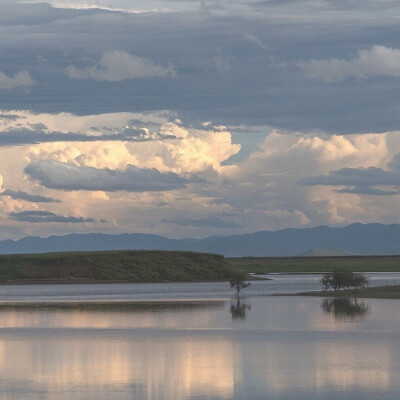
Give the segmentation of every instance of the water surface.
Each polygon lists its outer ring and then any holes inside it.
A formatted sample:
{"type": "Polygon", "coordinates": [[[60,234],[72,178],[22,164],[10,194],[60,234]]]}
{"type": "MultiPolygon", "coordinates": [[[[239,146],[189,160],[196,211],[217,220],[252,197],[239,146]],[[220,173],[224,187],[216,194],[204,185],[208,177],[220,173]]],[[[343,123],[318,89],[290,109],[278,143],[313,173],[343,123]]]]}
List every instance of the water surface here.
{"type": "MultiPolygon", "coordinates": [[[[256,282],[243,300],[234,299],[226,283],[197,284],[123,285],[48,285],[1,287],[1,300],[34,298],[38,300],[72,298],[88,299],[127,298],[140,301],[128,307],[115,306],[104,310],[98,307],[0,309],[0,399],[41,400],[115,400],[213,400],[228,399],[246,400],[375,399],[397,400],[400,387],[400,302],[396,300],[356,300],[295,297],[270,297],[264,295],[286,288],[297,291],[306,286],[318,285],[316,276],[277,276],[274,281],[256,282]],[[146,303],[142,299],[163,299],[162,303],[146,303]]],[[[389,279],[391,283],[397,277],[386,275],[375,280],[389,279]]]]}

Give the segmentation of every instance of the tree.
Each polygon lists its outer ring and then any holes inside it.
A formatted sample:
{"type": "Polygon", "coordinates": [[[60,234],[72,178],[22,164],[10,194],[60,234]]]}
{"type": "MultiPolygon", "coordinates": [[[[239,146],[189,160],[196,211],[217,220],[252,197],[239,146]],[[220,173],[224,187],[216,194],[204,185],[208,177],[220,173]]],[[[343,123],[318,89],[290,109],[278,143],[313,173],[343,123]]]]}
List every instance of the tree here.
{"type": "Polygon", "coordinates": [[[353,273],[352,286],[356,290],[360,288],[365,288],[363,287],[369,286],[370,280],[365,274],[359,273],[353,273]]]}
{"type": "Polygon", "coordinates": [[[320,281],[320,282],[323,287],[325,291],[329,290],[330,286],[331,288],[332,274],[330,273],[325,273],[322,277],[320,281]]]}
{"type": "Polygon", "coordinates": [[[246,282],[246,275],[244,272],[240,271],[236,271],[234,272],[233,272],[231,277],[229,281],[231,288],[235,288],[236,292],[236,297],[240,297],[239,296],[241,289],[244,289],[252,285],[251,284],[250,282],[246,282]]]}
{"type": "Polygon", "coordinates": [[[320,281],[321,284],[325,290],[329,290],[330,288],[336,291],[346,288],[353,288],[355,289],[364,287],[369,284],[369,278],[365,275],[361,273],[356,273],[346,270],[342,268],[336,268],[331,272],[325,273],[322,277],[320,281]]]}

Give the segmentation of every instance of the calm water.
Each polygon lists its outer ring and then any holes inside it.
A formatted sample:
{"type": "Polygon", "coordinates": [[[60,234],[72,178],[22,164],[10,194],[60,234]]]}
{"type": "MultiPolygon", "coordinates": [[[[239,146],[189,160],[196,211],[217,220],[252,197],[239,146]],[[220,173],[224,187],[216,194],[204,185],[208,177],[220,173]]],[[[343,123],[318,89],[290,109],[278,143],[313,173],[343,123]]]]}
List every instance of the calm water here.
{"type": "MultiPolygon", "coordinates": [[[[242,400],[289,399],[303,400],[318,399],[398,399],[400,391],[400,300],[351,300],[264,296],[282,290],[295,291],[319,287],[315,276],[276,276],[274,281],[256,282],[241,301],[232,299],[226,283],[196,284],[120,285],[0,286],[1,300],[17,300],[108,299],[164,299],[164,302],[138,303],[123,307],[117,305],[105,311],[95,307],[67,309],[48,308],[16,309],[0,309],[0,399],[61,400],[83,399],[110,400],[118,399],[141,400],[203,400],[238,399],[242,400]]],[[[400,276],[395,274],[374,277],[375,282],[394,283],[400,276]]]]}
{"type": "MultiPolygon", "coordinates": [[[[170,283],[148,284],[95,284],[35,285],[20,285],[0,286],[0,302],[5,301],[85,301],[140,300],[197,299],[223,298],[228,299],[234,294],[226,282],[208,282],[206,283],[170,283]]],[[[282,293],[295,293],[303,291],[322,290],[319,281],[321,275],[315,274],[281,275],[274,274],[267,276],[273,280],[256,281],[252,282],[252,286],[245,291],[246,295],[254,297],[282,293]]],[[[371,286],[400,284],[400,273],[379,273],[374,274],[367,274],[371,279],[371,286]]]]}

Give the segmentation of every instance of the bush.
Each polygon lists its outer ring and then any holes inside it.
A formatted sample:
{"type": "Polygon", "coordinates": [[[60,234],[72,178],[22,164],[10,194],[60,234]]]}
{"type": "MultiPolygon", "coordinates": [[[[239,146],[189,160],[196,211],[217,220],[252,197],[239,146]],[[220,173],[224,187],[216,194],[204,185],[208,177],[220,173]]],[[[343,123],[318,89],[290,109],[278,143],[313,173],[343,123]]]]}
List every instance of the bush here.
{"type": "Polygon", "coordinates": [[[326,291],[330,289],[336,291],[347,288],[354,288],[356,291],[358,288],[362,288],[369,285],[369,278],[365,274],[359,273],[355,273],[346,270],[342,268],[336,268],[334,271],[326,273],[323,275],[320,281],[321,284],[326,291]]]}

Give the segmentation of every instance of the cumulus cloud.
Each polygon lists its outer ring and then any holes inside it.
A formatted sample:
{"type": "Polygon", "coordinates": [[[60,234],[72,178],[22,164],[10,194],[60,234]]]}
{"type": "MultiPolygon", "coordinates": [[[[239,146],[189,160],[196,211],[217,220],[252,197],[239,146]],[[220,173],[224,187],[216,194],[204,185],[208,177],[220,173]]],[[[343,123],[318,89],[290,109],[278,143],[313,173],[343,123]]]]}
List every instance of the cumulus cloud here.
{"type": "MultiPolygon", "coordinates": [[[[13,212],[9,214],[10,218],[14,220],[19,222],[38,223],[92,223],[97,221],[91,218],[87,218],[70,216],[66,216],[58,215],[52,212],[43,211],[39,211],[33,210],[34,211],[29,211],[13,212]]],[[[103,219],[101,222],[105,222],[103,219]]]]}
{"type": "Polygon", "coordinates": [[[159,65],[146,58],[133,55],[123,51],[109,51],[102,54],[99,64],[80,68],[70,64],[65,71],[68,77],[72,79],[91,79],[99,81],[107,81],[116,82],[131,79],[161,77],[176,77],[176,71],[172,65],[165,66],[159,65]]]}
{"type": "Polygon", "coordinates": [[[20,190],[16,191],[12,190],[4,190],[4,191],[0,193],[0,195],[5,196],[7,196],[15,200],[21,200],[34,203],[60,203],[60,200],[54,199],[53,198],[39,195],[31,194],[20,190]]]}
{"type": "Polygon", "coordinates": [[[23,71],[19,72],[14,75],[10,76],[5,74],[4,72],[0,71],[0,89],[4,89],[8,90],[16,88],[20,88],[32,86],[34,82],[30,75],[27,71],[23,71]]]}
{"type": "Polygon", "coordinates": [[[48,188],[71,191],[72,190],[107,191],[117,191],[141,192],[152,191],[166,191],[183,188],[190,181],[174,173],[162,173],[154,169],[141,169],[129,164],[125,170],[121,170],[99,169],[91,167],[78,167],[71,164],[63,163],[52,160],[47,160],[31,164],[26,167],[25,172],[33,179],[48,188]]]}
{"type": "MultiPolygon", "coordinates": [[[[48,143],[30,147],[30,160],[34,162],[45,159],[50,159],[73,164],[77,166],[116,169],[125,169],[129,164],[144,168],[155,168],[162,172],[173,172],[178,174],[209,173],[226,169],[221,163],[229,158],[240,150],[240,145],[232,143],[231,133],[224,128],[215,128],[207,130],[194,129],[175,122],[164,122],[154,125],[155,132],[149,128],[140,128],[149,133],[144,137],[152,138],[148,140],[114,141],[107,143],[102,142],[84,143],[48,143]]],[[[127,136],[127,132],[123,132],[125,138],[127,136]]]]}
{"type": "Polygon", "coordinates": [[[368,49],[363,49],[358,51],[357,56],[350,60],[347,60],[335,58],[319,60],[314,59],[310,61],[300,63],[300,66],[305,70],[309,77],[319,79],[328,82],[334,82],[341,81],[347,78],[365,79],[370,77],[379,76],[398,78],[400,77],[400,49],[376,45],[368,49]]]}

